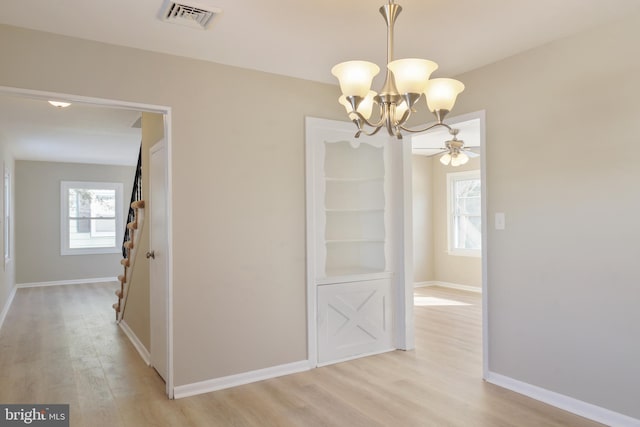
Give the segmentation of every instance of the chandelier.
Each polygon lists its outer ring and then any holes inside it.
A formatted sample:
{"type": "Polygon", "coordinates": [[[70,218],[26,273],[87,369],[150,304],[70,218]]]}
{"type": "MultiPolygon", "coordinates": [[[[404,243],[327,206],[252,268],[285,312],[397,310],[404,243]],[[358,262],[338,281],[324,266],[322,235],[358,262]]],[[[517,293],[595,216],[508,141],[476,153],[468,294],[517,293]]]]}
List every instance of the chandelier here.
{"type": "MultiPolygon", "coordinates": [[[[387,64],[386,79],[379,93],[370,90],[373,78],[379,73],[380,69],[375,63],[357,60],[349,61],[335,65],[330,72],[338,78],[342,94],[338,102],[344,106],[350,119],[355,123],[358,129],[356,137],[363,133],[370,136],[375,134],[384,126],[390,135],[402,139],[402,132],[423,132],[438,126],[446,127],[455,138],[447,144],[456,140],[457,131],[442,121],[453,108],[457,95],[464,90],[464,85],[459,81],[448,78],[429,79],[431,75],[439,66],[431,60],[412,58],[393,60],[394,23],[403,8],[393,0],[389,0],[387,4],[382,6],[379,10],[385,20],[387,27],[387,64]],[[436,123],[420,129],[409,128],[405,126],[417,103],[424,95],[428,109],[435,115],[436,123]],[[379,106],[379,120],[370,121],[374,105],[379,106]]],[[[449,150],[450,162],[456,154],[455,142],[449,150]]]]}

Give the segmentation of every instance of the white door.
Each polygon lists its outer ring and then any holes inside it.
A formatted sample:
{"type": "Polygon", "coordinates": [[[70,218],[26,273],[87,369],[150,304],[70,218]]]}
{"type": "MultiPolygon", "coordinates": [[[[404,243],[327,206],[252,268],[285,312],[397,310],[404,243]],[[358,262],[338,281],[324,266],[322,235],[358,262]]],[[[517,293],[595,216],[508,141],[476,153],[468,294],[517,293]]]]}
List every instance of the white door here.
{"type": "Polygon", "coordinates": [[[167,268],[167,201],[166,197],[167,181],[167,167],[166,144],[164,139],[155,144],[150,151],[149,184],[149,217],[150,261],[149,265],[150,283],[150,346],[151,364],[166,382],[168,369],[167,363],[168,357],[167,334],[167,297],[168,293],[167,268]]]}

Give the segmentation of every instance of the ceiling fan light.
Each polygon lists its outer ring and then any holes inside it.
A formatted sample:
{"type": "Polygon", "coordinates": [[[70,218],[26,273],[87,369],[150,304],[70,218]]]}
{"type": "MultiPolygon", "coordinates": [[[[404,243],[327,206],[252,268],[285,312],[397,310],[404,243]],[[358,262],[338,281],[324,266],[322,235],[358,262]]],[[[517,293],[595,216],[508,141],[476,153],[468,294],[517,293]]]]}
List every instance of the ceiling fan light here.
{"type": "Polygon", "coordinates": [[[371,87],[373,78],[379,73],[380,69],[376,64],[370,62],[354,60],[341,63],[334,66],[331,71],[334,76],[338,78],[342,92],[346,97],[351,96],[366,97],[371,87]]]}
{"type": "Polygon", "coordinates": [[[448,78],[439,78],[429,80],[426,85],[424,91],[429,109],[432,112],[440,111],[442,110],[451,111],[455,103],[458,94],[464,90],[464,84],[457,80],[448,78]]]}
{"type": "Polygon", "coordinates": [[[460,152],[457,156],[460,162],[460,165],[463,165],[469,162],[469,156],[462,152],[460,152]]]}
{"type": "Polygon", "coordinates": [[[460,157],[459,159],[459,155],[453,155],[451,161],[451,166],[456,167],[461,165],[462,163],[460,157]]]}
{"type": "Polygon", "coordinates": [[[449,164],[452,158],[452,156],[448,153],[446,153],[440,157],[439,161],[445,166],[449,164]]]}
{"type": "Polygon", "coordinates": [[[429,60],[413,58],[406,58],[393,61],[388,64],[388,68],[393,74],[397,89],[400,94],[414,93],[421,94],[431,74],[438,68],[438,64],[429,60]]]}

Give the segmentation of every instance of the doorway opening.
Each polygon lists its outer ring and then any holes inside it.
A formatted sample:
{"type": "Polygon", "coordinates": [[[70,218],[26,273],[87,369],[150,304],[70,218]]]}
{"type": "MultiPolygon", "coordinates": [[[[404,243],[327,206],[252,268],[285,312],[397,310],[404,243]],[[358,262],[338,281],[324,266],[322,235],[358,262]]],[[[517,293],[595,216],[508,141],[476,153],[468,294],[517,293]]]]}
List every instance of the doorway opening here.
{"type": "MultiPolygon", "coordinates": [[[[472,304],[478,305],[477,313],[469,315],[478,317],[478,354],[482,354],[483,376],[488,370],[487,354],[486,285],[486,222],[485,119],[484,110],[452,118],[446,123],[459,130],[457,138],[465,143],[456,152],[447,141],[454,139],[446,129],[440,129],[413,136],[411,140],[412,150],[411,161],[413,220],[413,279],[415,290],[415,307],[424,310],[442,309],[459,310],[472,304]],[[465,293],[477,294],[466,299],[465,293]],[[432,292],[437,287],[441,292],[432,292]],[[452,291],[449,299],[447,290],[452,291]]],[[[420,328],[418,314],[416,320],[416,329],[420,328]]]]}
{"type": "MultiPolygon", "coordinates": [[[[46,104],[50,100],[64,100],[76,107],[78,111],[92,112],[84,117],[95,116],[95,110],[108,111],[117,116],[132,112],[140,114],[145,113],[154,113],[162,116],[162,124],[166,141],[165,159],[167,167],[166,175],[167,179],[163,184],[166,196],[165,228],[163,231],[166,237],[166,283],[161,300],[166,314],[166,319],[163,325],[166,343],[162,351],[166,356],[167,375],[165,384],[167,397],[173,398],[174,381],[173,376],[173,346],[172,342],[173,330],[172,293],[171,208],[171,186],[167,184],[171,181],[171,107],[108,99],[87,97],[78,95],[5,87],[0,87],[0,98],[5,101],[10,99],[23,105],[29,104],[41,106],[46,104]]],[[[32,158],[24,160],[35,160],[46,161],[47,156],[56,154],[51,144],[42,138],[29,147],[28,151],[39,156],[39,159],[32,158]]],[[[8,153],[17,152],[17,155],[7,153],[7,161],[14,165],[16,160],[23,160],[19,149],[13,147],[2,151],[8,153]]],[[[103,159],[98,158],[92,162],[88,156],[92,150],[84,151],[84,158],[75,162],[85,164],[98,163],[109,164],[103,159]]],[[[17,240],[21,238],[15,231],[9,235],[14,242],[10,242],[8,248],[17,240]]],[[[11,258],[9,268],[15,272],[16,254],[11,258]]],[[[64,113],[64,111],[57,111],[49,105],[49,114],[64,113]]],[[[13,141],[18,141],[18,138],[7,138],[2,144],[9,144],[13,141]]],[[[116,152],[119,148],[115,145],[110,147],[111,152],[116,152]]],[[[12,285],[15,289],[16,278],[13,274],[12,285]]],[[[80,113],[75,120],[84,120],[80,113]]],[[[135,149],[136,158],[140,140],[138,138],[138,145],[135,149]]],[[[15,191],[11,195],[14,207],[15,191]]],[[[109,157],[107,153],[101,157],[109,157]]],[[[74,163],[71,159],[66,163],[74,163]]],[[[59,159],[54,161],[65,162],[59,159]]],[[[21,213],[15,212],[14,216],[21,213]]]]}

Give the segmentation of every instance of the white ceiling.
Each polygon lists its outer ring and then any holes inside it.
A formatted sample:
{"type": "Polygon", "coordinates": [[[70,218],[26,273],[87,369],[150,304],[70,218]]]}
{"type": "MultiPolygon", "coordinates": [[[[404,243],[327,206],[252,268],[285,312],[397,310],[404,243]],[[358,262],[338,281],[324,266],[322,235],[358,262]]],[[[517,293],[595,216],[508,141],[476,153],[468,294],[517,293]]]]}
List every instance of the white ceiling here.
{"type": "MultiPolygon", "coordinates": [[[[385,24],[377,9],[386,0],[194,0],[203,7],[209,5],[224,10],[207,31],[163,22],[157,18],[165,0],[111,0],[107,1],[69,0],[2,0],[0,23],[126,46],[178,55],[316,81],[336,83],[329,71],[334,64],[350,59],[366,59],[382,65],[385,61],[386,49],[385,24]]],[[[639,0],[399,0],[404,9],[396,26],[396,57],[421,57],[433,60],[440,64],[440,69],[434,73],[434,77],[453,76],[461,73],[640,10],[639,0]]],[[[93,128],[93,133],[103,135],[119,132],[107,118],[101,129],[93,128]]],[[[58,122],[57,134],[62,141],[62,129],[72,129],[71,123],[58,122]]],[[[54,132],[46,132],[44,121],[40,129],[40,140],[54,132]]],[[[32,117],[26,121],[34,123],[40,120],[32,117]]],[[[83,131],[74,127],[76,134],[83,131]]],[[[6,119],[0,125],[8,126],[6,119]]]]}
{"type": "Polygon", "coordinates": [[[15,157],[22,160],[68,162],[125,165],[136,165],[141,139],[141,129],[132,127],[141,114],[137,111],[111,108],[76,103],[66,108],[54,108],[46,100],[23,97],[4,94],[0,96],[0,131],[4,140],[9,141],[15,157]]]}

